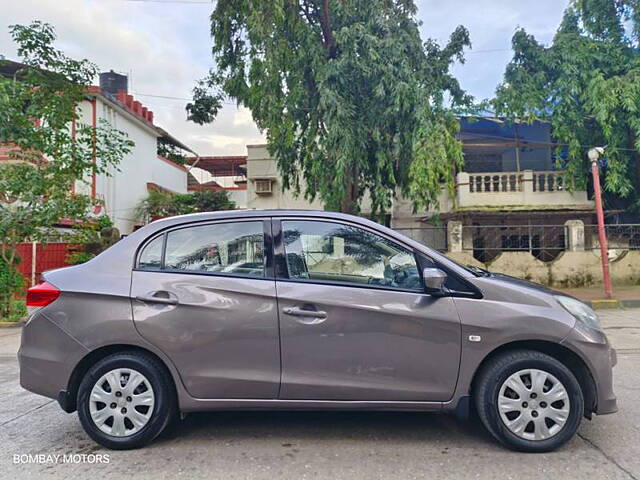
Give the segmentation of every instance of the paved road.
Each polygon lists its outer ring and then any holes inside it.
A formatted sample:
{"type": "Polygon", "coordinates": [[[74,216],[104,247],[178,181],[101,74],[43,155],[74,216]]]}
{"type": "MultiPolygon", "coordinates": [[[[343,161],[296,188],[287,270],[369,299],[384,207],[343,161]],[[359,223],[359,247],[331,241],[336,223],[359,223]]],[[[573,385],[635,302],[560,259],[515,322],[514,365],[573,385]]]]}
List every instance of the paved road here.
{"type": "Polygon", "coordinates": [[[191,415],[173,431],[163,435],[151,446],[137,451],[113,452],[100,448],[85,436],[75,415],[66,415],[54,402],[22,390],[17,383],[18,371],[15,353],[19,340],[19,329],[0,329],[0,477],[4,479],[39,478],[168,478],[272,479],[277,478],[343,478],[356,479],[425,478],[432,479],[451,478],[532,479],[543,478],[640,479],[640,310],[607,311],[601,314],[612,343],[620,349],[619,363],[615,370],[615,380],[620,408],[620,413],[582,422],[578,436],[560,451],[549,454],[527,455],[510,452],[497,445],[476,422],[460,423],[447,416],[421,413],[360,413],[300,412],[218,413],[191,415]],[[51,455],[44,463],[14,464],[14,455],[51,455]],[[81,454],[108,454],[109,463],[83,463],[81,454]],[[63,454],[77,454],[69,461],[46,461],[63,454]]]}

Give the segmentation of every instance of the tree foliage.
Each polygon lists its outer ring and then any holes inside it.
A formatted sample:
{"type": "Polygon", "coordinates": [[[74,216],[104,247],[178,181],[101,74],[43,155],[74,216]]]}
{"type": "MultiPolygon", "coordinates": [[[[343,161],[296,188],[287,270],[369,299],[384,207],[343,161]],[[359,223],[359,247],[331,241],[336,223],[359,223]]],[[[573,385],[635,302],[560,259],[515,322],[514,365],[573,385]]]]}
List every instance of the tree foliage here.
{"type": "Polygon", "coordinates": [[[329,209],[358,212],[364,198],[369,197],[373,214],[389,210],[394,194],[400,191],[412,200],[417,208],[424,208],[436,199],[442,181],[453,182],[454,165],[462,163],[461,145],[454,137],[458,127],[449,108],[471,102],[448,70],[455,60],[463,61],[463,48],[470,45],[467,29],[458,27],[443,48],[431,39],[424,44],[420,37],[414,2],[410,0],[219,0],[211,16],[214,66],[209,76],[194,88],[194,101],[186,106],[190,119],[201,124],[213,121],[225,100],[230,98],[249,108],[258,127],[266,133],[270,153],[276,158],[285,186],[311,200],[319,197],[329,209]]]}
{"type": "Polygon", "coordinates": [[[89,222],[85,222],[76,227],[73,236],[73,242],[74,246],[70,246],[70,251],[66,258],[66,262],[72,265],[83,263],[93,258],[119,241],[121,237],[120,231],[114,226],[112,220],[107,215],[103,215],[89,222]]]}
{"type": "Polygon", "coordinates": [[[204,190],[191,193],[183,194],[177,194],[161,191],[151,191],[148,195],[139,205],[136,213],[138,218],[145,222],[150,220],[172,216],[194,213],[235,209],[235,203],[229,199],[227,191],[221,190],[204,190]]]}
{"type": "Polygon", "coordinates": [[[640,164],[637,153],[640,148],[640,2],[636,0],[572,0],[550,46],[546,47],[522,29],[516,32],[512,41],[514,55],[506,70],[503,83],[498,87],[494,104],[497,114],[514,119],[530,121],[538,119],[551,122],[553,135],[558,145],[558,166],[566,168],[578,188],[584,188],[587,182],[589,165],[587,151],[589,147],[606,145],[605,189],[615,196],[633,198],[633,191],[637,197],[640,181],[640,164]]]}
{"type": "Polygon", "coordinates": [[[53,28],[48,24],[37,21],[28,26],[14,25],[9,28],[23,63],[11,77],[0,75],[0,145],[9,150],[10,159],[0,164],[0,257],[10,268],[18,263],[16,245],[22,242],[47,239],[53,232],[53,226],[63,219],[79,222],[85,219],[94,200],[85,195],[71,193],[75,183],[91,177],[92,173],[106,173],[108,168],[117,164],[133,145],[124,134],[104,122],[97,128],[81,123],[76,106],[85,99],[87,88],[97,74],[97,67],[86,60],[76,60],[69,58],[53,46],[55,36],[53,28]],[[74,136],[71,128],[72,122],[76,124],[74,136]]]}

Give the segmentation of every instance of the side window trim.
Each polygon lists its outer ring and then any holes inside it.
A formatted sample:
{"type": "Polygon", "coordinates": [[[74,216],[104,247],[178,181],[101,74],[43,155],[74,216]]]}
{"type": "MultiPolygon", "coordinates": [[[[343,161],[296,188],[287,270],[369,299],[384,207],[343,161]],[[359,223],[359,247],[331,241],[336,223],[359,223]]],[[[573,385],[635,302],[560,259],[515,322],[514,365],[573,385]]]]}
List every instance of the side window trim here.
{"type": "Polygon", "coordinates": [[[163,271],[165,268],[165,258],[167,242],[167,233],[166,231],[162,233],[162,237],[163,237],[162,243],[160,267],[160,271],[163,271]]]}
{"type": "Polygon", "coordinates": [[[164,256],[166,245],[166,232],[160,232],[162,233],[152,235],[143,241],[141,245],[137,248],[136,253],[134,258],[133,269],[135,271],[139,270],[142,271],[162,271],[164,268],[164,256]],[[142,256],[147,248],[155,241],[160,238],[162,238],[162,244],[160,256],[160,268],[156,269],[149,269],[141,268],[140,265],[142,256]]]}
{"type": "Polygon", "coordinates": [[[175,225],[164,230],[147,238],[136,251],[134,266],[133,270],[156,273],[175,273],[193,275],[201,275],[243,278],[261,280],[275,280],[274,266],[272,220],[270,217],[257,217],[255,218],[248,218],[228,219],[217,221],[210,221],[175,225]],[[183,229],[188,228],[226,223],[241,223],[259,222],[262,224],[263,240],[263,276],[258,277],[239,274],[221,272],[193,271],[174,269],[167,269],[165,262],[166,258],[167,238],[169,233],[183,229]],[[160,269],[148,269],[140,268],[139,264],[141,255],[149,244],[162,236],[162,245],[161,264],[160,269]]]}
{"type": "Polygon", "coordinates": [[[354,283],[313,279],[291,278],[289,275],[283,239],[283,231],[282,222],[289,221],[313,221],[325,223],[332,223],[340,225],[346,225],[354,228],[358,228],[398,245],[412,253],[414,260],[416,264],[422,286],[422,273],[418,256],[418,252],[413,248],[393,238],[358,224],[330,219],[311,217],[274,217],[271,222],[274,242],[274,256],[275,278],[278,281],[283,281],[299,283],[339,286],[354,288],[367,288],[371,289],[392,291],[402,293],[421,294],[426,295],[426,292],[417,290],[405,289],[373,284],[361,285],[354,283]]]}

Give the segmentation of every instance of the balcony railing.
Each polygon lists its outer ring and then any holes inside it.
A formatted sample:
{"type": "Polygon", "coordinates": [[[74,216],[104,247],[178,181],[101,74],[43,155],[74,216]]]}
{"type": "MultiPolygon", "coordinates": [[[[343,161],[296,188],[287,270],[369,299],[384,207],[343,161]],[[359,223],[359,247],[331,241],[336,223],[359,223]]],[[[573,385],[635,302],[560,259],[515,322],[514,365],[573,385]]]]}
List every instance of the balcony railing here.
{"type": "MultiPolygon", "coordinates": [[[[481,173],[469,173],[469,185],[471,193],[510,192],[522,191],[525,180],[524,173],[510,172],[485,172],[481,173]]],[[[553,171],[532,171],[533,192],[546,192],[561,191],[565,190],[564,176],[563,172],[553,171]]]]}
{"type": "Polygon", "coordinates": [[[481,173],[475,173],[469,174],[469,187],[471,193],[510,192],[521,191],[522,187],[522,174],[513,172],[485,172],[481,173]]]}
{"type": "Polygon", "coordinates": [[[588,199],[585,191],[569,191],[566,187],[565,173],[561,171],[539,171],[526,170],[519,172],[491,172],[473,173],[461,172],[457,174],[456,199],[458,208],[486,206],[491,207],[542,207],[551,209],[562,207],[586,209],[593,208],[593,202],[588,199]]]}
{"type": "Polygon", "coordinates": [[[548,192],[561,191],[565,190],[564,172],[552,171],[533,171],[533,192],[548,192]]]}

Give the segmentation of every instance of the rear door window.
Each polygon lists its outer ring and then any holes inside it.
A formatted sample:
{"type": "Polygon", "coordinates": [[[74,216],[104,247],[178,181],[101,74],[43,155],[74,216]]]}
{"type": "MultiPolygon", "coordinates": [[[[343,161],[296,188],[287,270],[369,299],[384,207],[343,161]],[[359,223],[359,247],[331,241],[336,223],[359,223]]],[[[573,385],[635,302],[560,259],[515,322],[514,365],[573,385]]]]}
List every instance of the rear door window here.
{"type": "Polygon", "coordinates": [[[138,265],[138,269],[149,270],[160,270],[162,266],[162,259],[164,235],[160,235],[151,241],[145,246],[140,255],[138,265]]]}
{"type": "Polygon", "coordinates": [[[166,245],[162,259],[162,251],[162,236],[154,240],[145,247],[140,256],[138,264],[138,269],[202,273],[221,274],[252,277],[265,277],[264,236],[263,221],[254,222],[230,222],[188,227],[171,231],[166,234],[166,245]]]}

